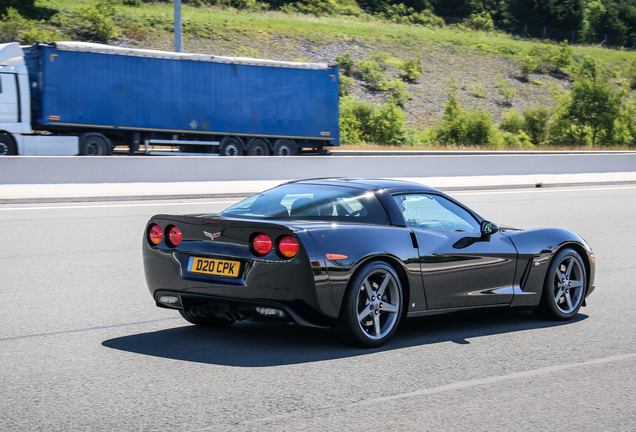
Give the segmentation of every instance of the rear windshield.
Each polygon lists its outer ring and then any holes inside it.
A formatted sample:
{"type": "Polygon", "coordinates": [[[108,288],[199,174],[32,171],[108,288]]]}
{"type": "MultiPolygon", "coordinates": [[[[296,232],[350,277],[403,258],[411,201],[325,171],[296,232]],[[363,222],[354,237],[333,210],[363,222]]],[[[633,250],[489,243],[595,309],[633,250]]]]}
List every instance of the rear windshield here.
{"type": "Polygon", "coordinates": [[[222,212],[220,216],[236,216],[259,219],[300,220],[311,220],[389,224],[389,220],[383,207],[372,192],[339,186],[312,185],[302,184],[289,184],[258,194],[238,203],[222,212]]]}

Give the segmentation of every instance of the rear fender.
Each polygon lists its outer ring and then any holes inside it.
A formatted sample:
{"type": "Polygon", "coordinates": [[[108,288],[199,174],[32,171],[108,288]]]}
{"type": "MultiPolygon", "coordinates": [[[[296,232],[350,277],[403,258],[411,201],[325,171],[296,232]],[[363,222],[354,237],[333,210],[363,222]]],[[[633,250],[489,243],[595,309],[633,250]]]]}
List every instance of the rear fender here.
{"type": "MultiPolygon", "coordinates": [[[[309,255],[317,258],[323,265],[321,275],[326,273],[328,281],[328,297],[320,294],[322,310],[333,318],[337,318],[343,298],[350,281],[358,270],[371,260],[383,260],[394,268],[400,277],[410,309],[425,309],[426,307],[421,281],[418,250],[413,245],[410,234],[411,230],[407,228],[387,226],[333,224],[323,227],[313,228],[307,232],[313,239],[312,246],[315,250],[308,249],[309,255]],[[326,259],[327,253],[340,255],[339,259],[326,259]]],[[[311,243],[305,242],[306,249],[311,243]]]]}

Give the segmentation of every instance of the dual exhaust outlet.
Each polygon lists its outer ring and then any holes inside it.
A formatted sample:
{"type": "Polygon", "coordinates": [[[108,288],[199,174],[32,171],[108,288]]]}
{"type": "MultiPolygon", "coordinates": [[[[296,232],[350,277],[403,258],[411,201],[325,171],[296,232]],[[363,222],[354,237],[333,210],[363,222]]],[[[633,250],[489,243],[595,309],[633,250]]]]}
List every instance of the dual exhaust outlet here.
{"type": "MultiPolygon", "coordinates": [[[[203,318],[214,315],[212,307],[206,306],[190,306],[188,310],[189,313],[194,316],[203,318]]],[[[240,312],[233,311],[229,311],[225,313],[225,318],[229,320],[238,321],[242,321],[246,319],[246,315],[240,312]]]]}

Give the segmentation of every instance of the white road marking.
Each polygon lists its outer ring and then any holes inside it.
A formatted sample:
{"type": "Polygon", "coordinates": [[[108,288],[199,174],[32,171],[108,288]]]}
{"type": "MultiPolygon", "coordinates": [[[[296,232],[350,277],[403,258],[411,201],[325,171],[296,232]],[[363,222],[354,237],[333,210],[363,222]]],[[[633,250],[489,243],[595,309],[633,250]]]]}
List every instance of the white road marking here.
{"type": "Polygon", "coordinates": [[[636,189],[636,186],[619,186],[615,187],[600,187],[578,188],[556,188],[546,187],[526,189],[495,190],[489,191],[477,191],[473,192],[469,191],[465,192],[448,192],[447,195],[456,196],[481,195],[510,194],[530,193],[559,192],[600,191],[615,190],[621,190],[636,189]]]}
{"type": "MultiPolygon", "coordinates": [[[[133,204],[116,204],[82,205],[52,206],[40,207],[10,207],[4,208],[0,207],[0,211],[48,210],[69,209],[113,208],[138,207],[167,206],[190,205],[230,204],[238,202],[244,198],[237,198],[236,200],[230,201],[180,202],[141,203],[133,204]]],[[[522,189],[498,190],[484,191],[448,192],[447,195],[454,196],[491,195],[508,194],[537,193],[574,192],[625,190],[636,189],[636,186],[618,186],[616,187],[600,187],[578,188],[544,188],[522,189]]]]}
{"type": "Polygon", "coordinates": [[[512,373],[508,374],[452,383],[436,387],[418,390],[411,392],[363,400],[357,402],[308,411],[293,411],[278,415],[240,422],[234,425],[219,425],[204,429],[201,431],[227,430],[233,426],[255,425],[300,416],[324,413],[328,411],[337,411],[363,406],[380,406],[385,402],[416,397],[427,396],[450,391],[460,390],[507,381],[525,379],[547,375],[581,367],[586,367],[628,360],[636,358],[636,353],[616,355],[580,362],[543,367],[536,369],[512,373]]]}

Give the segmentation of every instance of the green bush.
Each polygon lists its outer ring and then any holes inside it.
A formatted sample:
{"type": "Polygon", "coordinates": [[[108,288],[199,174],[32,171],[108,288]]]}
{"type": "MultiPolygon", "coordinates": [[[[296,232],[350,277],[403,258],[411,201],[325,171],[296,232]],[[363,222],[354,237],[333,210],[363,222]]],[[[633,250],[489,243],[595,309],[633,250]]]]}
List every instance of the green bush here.
{"type": "Polygon", "coordinates": [[[364,11],[360,7],[355,0],[301,0],[294,3],[289,3],[278,9],[287,13],[298,13],[309,14],[317,16],[337,15],[354,16],[360,16],[364,15],[364,11]]]}
{"type": "Polygon", "coordinates": [[[474,84],[470,84],[467,89],[470,94],[475,97],[480,98],[485,98],[487,90],[484,84],[478,83],[474,84]]]}
{"type": "Polygon", "coordinates": [[[375,86],[377,86],[384,78],[382,70],[380,66],[376,61],[367,59],[361,59],[356,62],[356,66],[360,72],[361,79],[375,86]]]}
{"type": "Polygon", "coordinates": [[[451,93],[449,96],[449,100],[445,106],[441,122],[437,129],[436,134],[437,141],[446,144],[462,145],[465,132],[465,115],[461,106],[456,98],[455,94],[451,93]]]}
{"type": "Polygon", "coordinates": [[[519,131],[515,133],[504,131],[500,134],[501,143],[501,147],[512,148],[529,148],[534,147],[530,139],[527,134],[523,131],[519,131]]]}
{"type": "Polygon", "coordinates": [[[340,97],[346,96],[349,95],[351,87],[352,87],[354,83],[354,79],[348,76],[344,75],[342,71],[340,71],[339,76],[339,93],[340,97]]]}
{"type": "Polygon", "coordinates": [[[385,6],[383,11],[375,16],[377,17],[392,22],[408,24],[417,24],[425,26],[442,28],[445,27],[445,21],[440,17],[435,15],[430,9],[425,9],[417,13],[413,7],[408,7],[401,3],[399,4],[389,4],[385,6]]]}
{"type": "Polygon", "coordinates": [[[510,106],[512,105],[512,101],[517,92],[516,90],[508,86],[507,82],[503,80],[499,80],[498,85],[499,83],[498,93],[502,96],[504,100],[504,104],[510,106]]]}
{"type": "Polygon", "coordinates": [[[408,7],[401,3],[399,4],[390,4],[385,7],[383,12],[379,16],[384,19],[392,22],[401,23],[411,23],[410,17],[415,11],[412,7],[408,7]]]}
{"type": "Polygon", "coordinates": [[[340,127],[340,139],[343,144],[355,144],[365,142],[368,135],[368,125],[374,111],[374,106],[367,102],[362,102],[357,100],[352,96],[348,96],[340,98],[340,117],[339,121],[340,127]]]}
{"type": "Polygon", "coordinates": [[[446,26],[444,19],[440,17],[435,15],[429,8],[420,12],[416,12],[410,15],[410,20],[413,24],[417,24],[430,27],[437,27],[442,28],[446,26]]]}
{"type": "Polygon", "coordinates": [[[406,83],[400,80],[388,80],[380,83],[379,88],[380,90],[388,92],[389,94],[388,100],[390,104],[394,104],[398,106],[403,107],[406,101],[411,99],[411,95],[406,88],[407,87],[406,83]]]}
{"type": "Polygon", "coordinates": [[[335,59],[339,66],[341,72],[348,76],[350,76],[353,74],[355,66],[355,62],[351,56],[349,50],[343,55],[336,55],[335,59]]]}
{"type": "Polygon", "coordinates": [[[370,142],[381,144],[390,144],[397,145],[404,144],[407,139],[407,129],[405,125],[406,116],[400,107],[394,104],[391,103],[382,105],[375,110],[369,122],[369,133],[367,139],[370,142]]]}
{"type": "Polygon", "coordinates": [[[465,113],[456,98],[452,92],[445,107],[445,111],[440,124],[437,129],[437,140],[441,143],[446,144],[471,146],[472,145],[484,145],[495,142],[497,132],[493,125],[492,117],[487,113],[479,110],[475,110],[465,113]]]}
{"type": "Polygon", "coordinates": [[[568,44],[567,40],[560,43],[558,50],[553,54],[551,58],[551,62],[556,72],[564,72],[567,67],[569,67],[573,60],[573,48],[568,44]]]}
{"type": "Polygon", "coordinates": [[[4,43],[7,42],[19,41],[23,31],[29,29],[30,24],[28,20],[22,17],[15,8],[9,7],[6,13],[0,22],[0,42],[4,43]]]}
{"type": "Polygon", "coordinates": [[[402,144],[410,142],[413,138],[405,126],[405,120],[406,116],[398,106],[390,103],[376,107],[370,103],[358,101],[353,96],[344,96],[340,102],[340,135],[342,144],[354,144],[363,142],[385,144],[402,144]]]}
{"type": "Polygon", "coordinates": [[[400,63],[400,68],[402,71],[399,76],[408,81],[412,82],[416,82],[420,78],[424,71],[422,62],[421,58],[416,58],[412,59],[406,59],[400,63]]]}
{"type": "Polygon", "coordinates": [[[595,81],[601,77],[606,71],[601,70],[601,69],[594,59],[588,56],[585,56],[574,69],[574,74],[577,80],[584,80],[586,79],[590,80],[595,81]]]}
{"type": "Polygon", "coordinates": [[[468,17],[464,22],[464,26],[470,29],[482,31],[494,31],[494,23],[491,16],[488,12],[483,12],[479,14],[473,14],[468,17]]]}
{"type": "Polygon", "coordinates": [[[557,109],[553,125],[550,129],[550,137],[554,145],[584,146],[588,145],[597,146],[624,145],[629,138],[629,134],[625,133],[625,128],[628,123],[625,114],[624,102],[625,96],[621,90],[615,88],[609,83],[597,75],[597,71],[593,61],[589,61],[582,68],[579,74],[580,78],[574,82],[567,97],[563,98],[557,109]]]}
{"type": "Polygon", "coordinates": [[[526,54],[522,56],[519,63],[520,65],[521,77],[528,82],[530,73],[541,72],[543,71],[541,67],[538,59],[534,56],[526,54]]]}
{"type": "Polygon", "coordinates": [[[567,41],[563,41],[558,47],[550,44],[533,44],[520,59],[521,76],[527,80],[530,73],[544,73],[548,72],[555,73],[564,73],[568,67],[573,63],[573,49],[569,46],[567,41]]]}
{"type": "Polygon", "coordinates": [[[114,0],[102,0],[93,5],[86,5],[78,7],[76,11],[72,13],[68,12],[58,13],[51,21],[52,24],[58,24],[69,35],[74,39],[98,42],[104,42],[117,37],[119,33],[113,20],[116,11],[114,0]]]}
{"type": "Polygon", "coordinates": [[[48,29],[43,22],[31,24],[30,28],[22,32],[21,37],[22,41],[27,44],[31,44],[36,41],[47,42],[52,42],[59,41],[63,39],[59,32],[55,28],[48,29]]]}
{"type": "Polygon", "coordinates": [[[19,41],[27,44],[31,44],[35,41],[50,42],[61,40],[60,34],[54,29],[49,29],[46,25],[44,21],[39,22],[28,20],[21,16],[16,9],[9,7],[6,13],[0,22],[0,43],[7,42],[19,41]]]}
{"type": "Polygon", "coordinates": [[[502,121],[499,125],[499,129],[504,132],[516,134],[524,129],[525,125],[524,117],[517,112],[516,110],[512,109],[503,115],[502,121]]]}
{"type": "Polygon", "coordinates": [[[550,113],[548,109],[542,106],[537,107],[532,107],[528,108],[523,111],[524,125],[523,129],[527,134],[534,145],[540,145],[544,143],[548,136],[550,113]]]}
{"type": "Polygon", "coordinates": [[[493,125],[493,121],[491,116],[489,113],[479,110],[471,110],[466,114],[465,121],[466,122],[465,133],[463,137],[463,141],[465,145],[485,145],[491,142],[491,139],[496,132],[493,125]]]}
{"type": "Polygon", "coordinates": [[[382,71],[385,71],[388,67],[389,66],[387,62],[390,58],[389,54],[385,52],[377,52],[371,56],[371,60],[375,61],[380,67],[382,71]]]}

